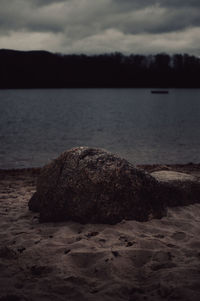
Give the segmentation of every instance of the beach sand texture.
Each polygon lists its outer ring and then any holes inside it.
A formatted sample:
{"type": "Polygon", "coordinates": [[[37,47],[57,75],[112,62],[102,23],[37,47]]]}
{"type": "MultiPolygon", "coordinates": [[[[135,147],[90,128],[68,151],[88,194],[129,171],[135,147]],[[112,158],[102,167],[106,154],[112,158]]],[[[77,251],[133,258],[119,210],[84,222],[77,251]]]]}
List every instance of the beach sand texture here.
{"type": "MultiPolygon", "coordinates": [[[[0,178],[0,301],[21,300],[39,301],[56,300],[88,301],[93,300],[101,301],[122,300],[132,301],[143,300],[200,300],[200,204],[193,204],[188,206],[170,208],[166,217],[145,222],[123,221],[115,225],[91,224],[84,225],[72,222],[58,223],[47,223],[39,224],[38,215],[28,210],[28,202],[36,188],[37,170],[1,171],[0,178]]],[[[199,170],[191,167],[191,171],[187,170],[187,174],[199,175],[199,170]]],[[[156,172],[164,168],[154,166],[146,169],[156,172]]],[[[181,166],[175,170],[181,173],[181,166]]],[[[167,166],[164,170],[170,170],[167,166]]]]}

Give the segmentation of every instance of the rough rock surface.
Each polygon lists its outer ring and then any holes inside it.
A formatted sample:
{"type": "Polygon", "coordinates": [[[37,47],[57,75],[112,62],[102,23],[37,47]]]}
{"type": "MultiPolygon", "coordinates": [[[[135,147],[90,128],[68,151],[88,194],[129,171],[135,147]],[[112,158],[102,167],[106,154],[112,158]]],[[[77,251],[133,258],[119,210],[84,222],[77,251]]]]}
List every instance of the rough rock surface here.
{"type": "Polygon", "coordinates": [[[29,202],[29,209],[40,212],[40,222],[72,220],[84,223],[107,223],[111,224],[116,223],[124,219],[134,219],[140,221],[145,221],[152,217],[162,217],[164,213],[163,205],[160,201],[158,194],[158,183],[153,177],[141,170],[136,168],[126,160],[101,149],[83,147],[79,147],[67,151],[51,163],[43,168],[38,179],[37,190],[29,202]]]}
{"type": "Polygon", "coordinates": [[[162,171],[157,171],[150,173],[160,184],[159,193],[162,201],[165,205],[170,207],[187,205],[200,202],[200,180],[197,176],[181,172],[166,170],[160,170],[162,171]]]}
{"type": "Polygon", "coordinates": [[[155,171],[150,174],[158,180],[158,181],[163,182],[167,182],[169,183],[175,181],[184,182],[188,181],[193,182],[198,181],[197,177],[196,177],[193,175],[182,172],[173,171],[167,170],[163,170],[159,171],[155,171]]]}

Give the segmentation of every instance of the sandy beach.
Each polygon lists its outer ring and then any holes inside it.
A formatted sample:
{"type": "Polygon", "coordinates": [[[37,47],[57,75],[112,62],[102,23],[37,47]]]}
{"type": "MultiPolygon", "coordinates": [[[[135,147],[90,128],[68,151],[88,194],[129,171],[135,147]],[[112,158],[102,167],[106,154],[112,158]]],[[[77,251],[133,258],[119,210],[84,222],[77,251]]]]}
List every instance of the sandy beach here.
{"type": "MultiPolygon", "coordinates": [[[[36,182],[40,169],[28,169],[26,170],[0,170],[0,282],[1,286],[0,293],[0,301],[18,301],[22,300],[37,301],[49,300],[62,301],[66,300],[73,301],[102,301],[173,300],[196,301],[200,299],[200,204],[169,208],[166,216],[160,219],[153,219],[147,222],[123,221],[115,225],[91,224],[83,225],[75,222],[55,223],[39,223],[38,214],[29,211],[27,205],[29,200],[36,189],[36,182]]],[[[200,165],[189,164],[184,166],[180,165],[169,166],[163,165],[143,166],[148,172],[173,171],[200,178],[200,165]]]]}

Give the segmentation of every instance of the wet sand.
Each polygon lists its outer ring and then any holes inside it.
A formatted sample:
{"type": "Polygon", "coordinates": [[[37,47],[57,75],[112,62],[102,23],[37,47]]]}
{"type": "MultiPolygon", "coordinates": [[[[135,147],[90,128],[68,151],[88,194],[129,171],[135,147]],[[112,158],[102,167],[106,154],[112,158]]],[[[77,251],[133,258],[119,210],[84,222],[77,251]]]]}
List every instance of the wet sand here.
{"type": "MultiPolygon", "coordinates": [[[[74,301],[85,300],[109,301],[114,300],[118,301],[157,300],[200,300],[200,204],[194,204],[187,206],[169,208],[166,216],[159,220],[154,219],[144,223],[133,221],[123,221],[115,225],[88,224],[84,225],[72,222],[58,223],[38,223],[38,214],[29,211],[27,205],[29,200],[36,188],[36,181],[40,169],[29,169],[25,170],[0,171],[0,301],[9,301],[28,300],[32,301],[49,300],[67,300],[74,301]]],[[[200,179],[200,165],[188,164],[171,166],[165,165],[141,166],[150,172],[174,171],[195,177],[200,179]]],[[[163,176],[163,172],[159,176],[163,176]]]]}

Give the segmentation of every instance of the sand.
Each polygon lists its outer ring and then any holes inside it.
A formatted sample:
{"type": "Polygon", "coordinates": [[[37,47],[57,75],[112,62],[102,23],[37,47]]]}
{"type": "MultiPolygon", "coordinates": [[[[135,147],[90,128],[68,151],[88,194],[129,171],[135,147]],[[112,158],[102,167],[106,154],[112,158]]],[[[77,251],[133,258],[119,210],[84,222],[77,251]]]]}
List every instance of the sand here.
{"type": "MultiPolygon", "coordinates": [[[[115,225],[98,225],[90,224],[82,225],[74,222],[58,223],[49,223],[39,224],[38,215],[29,211],[27,205],[28,201],[34,192],[38,170],[31,170],[5,171],[0,171],[0,301],[9,301],[28,300],[32,301],[49,300],[82,301],[86,300],[109,301],[114,300],[118,301],[125,300],[129,301],[146,300],[200,300],[200,204],[195,204],[183,207],[168,208],[167,216],[159,220],[155,219],[144,223],[133,221],[123,221],[115,225]]],[[[168,166],[147,166],[146,169],[152,172],[167,171],[171,172],[172,168],[168,166]]],[[[189,165],[184,171],[188,175],[199,177],[200,169],[189,165]]],[[[181,167],[176,166],[176,172],[182,172],[181,167]]],[[[163,172],[159,175],[163,178],[163,172]]]]}

